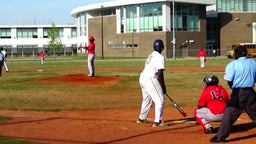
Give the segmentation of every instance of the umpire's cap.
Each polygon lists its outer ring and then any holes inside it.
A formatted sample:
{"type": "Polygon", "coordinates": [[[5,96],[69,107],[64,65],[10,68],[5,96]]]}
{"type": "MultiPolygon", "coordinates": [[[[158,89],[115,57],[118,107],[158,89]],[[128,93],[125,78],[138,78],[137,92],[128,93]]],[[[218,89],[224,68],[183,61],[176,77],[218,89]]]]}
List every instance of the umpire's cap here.
{"type": "Polygon", "coordinates": [[[239,46],[234,49],[235,57],[236,58],[247,56],[247,49],[246,48],[242,46],[239,46]]]}

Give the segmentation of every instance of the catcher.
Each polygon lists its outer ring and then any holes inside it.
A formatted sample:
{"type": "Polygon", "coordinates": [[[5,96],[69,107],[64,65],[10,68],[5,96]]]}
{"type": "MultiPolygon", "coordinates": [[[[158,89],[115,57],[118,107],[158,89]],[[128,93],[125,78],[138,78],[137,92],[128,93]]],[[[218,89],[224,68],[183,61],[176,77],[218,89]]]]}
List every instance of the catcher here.
{"type": "Polygon", "coordinates": [[[219,85],[219,81],[217,76],[206,76],[203,80],[203,82],[205,86],[202,92],[198,102],[198,106],[195,110],[195,118],[197,122],[201,125],[205,134],[208,134],[213,133],[213,128],[210,123],[214,121],[217,122],[221,121],[223,117],[223,114],[227,104],[227,101],[230,100],[230,96],[226,89],[223,86],[219,85]]]}

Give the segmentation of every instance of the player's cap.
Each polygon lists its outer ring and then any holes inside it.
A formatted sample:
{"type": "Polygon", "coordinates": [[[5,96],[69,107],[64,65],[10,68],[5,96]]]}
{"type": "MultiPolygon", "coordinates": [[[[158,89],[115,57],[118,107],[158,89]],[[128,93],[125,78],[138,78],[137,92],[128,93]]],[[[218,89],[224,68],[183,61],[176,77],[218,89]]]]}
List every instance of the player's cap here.
{"type": "Polygon", "coordinates": [[[247,56],[247,52],[246,48],[242,46],[239,46],[234,49],[234,53],[237,55],[243,56],[247,56]]]}
{"type": "Polygon", "coordinates": [[[89,39],[89,41],[95,41],[95,38],[92,36],[90,36],[89,39]]]}

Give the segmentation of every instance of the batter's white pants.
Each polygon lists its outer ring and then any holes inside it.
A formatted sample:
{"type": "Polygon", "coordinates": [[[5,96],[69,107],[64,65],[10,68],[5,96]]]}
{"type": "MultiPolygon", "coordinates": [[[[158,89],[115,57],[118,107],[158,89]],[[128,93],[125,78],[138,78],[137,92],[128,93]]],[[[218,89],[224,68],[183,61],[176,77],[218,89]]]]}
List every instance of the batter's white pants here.
{"type": "Polygon", "coordinates": [[[164,103],[164,97],[161,86],[157,78],[147,78],[141,77],[140,76],[139,81],[142,91],[142,95],[143,101],[142,99],[141,109],[139,117],[141,119],[145,119],[147,118],[153,101],[155,106],[155,115],[154,122],[158,122],[161,120],[162,120],[163,111],[164,103]]]}
{"type": "Polygon", "coordinates": [[[88,62],[89,76],[95,76],[95,68],[94,64],[95,54],[88,54],[88,62]]]}
{"type": "Polygon", "coordinates": [[[199,57],[200,63],[200,67],[203,68],[205,67],[205,57],[199,57]]]}
{"type": "Polygon", "coordinates": [[[210,122],[220,122],[222,120],[223,116],[223,114],[216,114],[216,115],[211,112],[207,107],[202,107],[204,108],[196,109],[195,114],[196,119],[199,124],[205,129],[210,128],[208,127],[212,127],[211,126],[210,122]]]}

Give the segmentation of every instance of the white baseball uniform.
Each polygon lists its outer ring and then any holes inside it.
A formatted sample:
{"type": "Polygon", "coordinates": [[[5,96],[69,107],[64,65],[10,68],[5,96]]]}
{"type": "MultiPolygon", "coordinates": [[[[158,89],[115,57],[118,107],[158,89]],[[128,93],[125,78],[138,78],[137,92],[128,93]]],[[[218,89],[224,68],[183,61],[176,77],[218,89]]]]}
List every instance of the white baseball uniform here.
{"type": "Polygon", "coordinates": [[[141,111],[139,117],[141,119],[146,119],[148,116],[152,102],[153,101],[155,105],[155,117],[154,122],[158,122],[163,119],[162,118],[164,103],[164,96],[162,88],[157,78],[159,68],[160,69],[164,69],[165,67],[165,60],[163,56],[158,52],[157,51],[153,51],[148,57],[146,61],[144,69],[140,75],[139,81],[142,91],[142,96],[143,98],[141,106],[141,111]]]}
{"type": "Polygon", "coordinates": [[[4,59],[3,64],[5,68],[6,71],[8,72],[9,71],[8,68],[6,61],[6,52],[7,51],[3,50],[1,51],[4,56],[4,59]]]}

